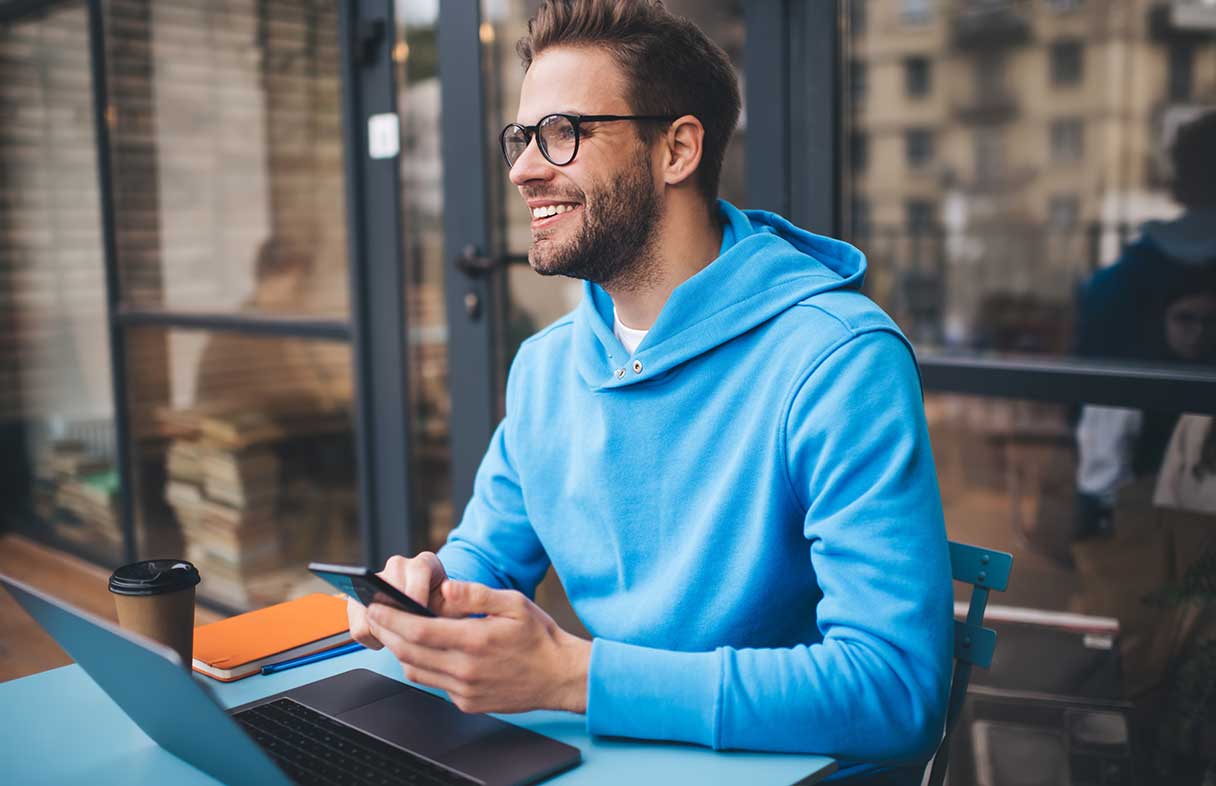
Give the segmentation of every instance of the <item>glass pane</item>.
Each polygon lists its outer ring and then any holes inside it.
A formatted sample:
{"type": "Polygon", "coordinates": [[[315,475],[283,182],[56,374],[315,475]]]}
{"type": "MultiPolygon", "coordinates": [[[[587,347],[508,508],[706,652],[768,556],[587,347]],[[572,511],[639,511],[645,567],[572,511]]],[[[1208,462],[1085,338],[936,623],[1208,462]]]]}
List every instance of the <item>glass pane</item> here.
{"type": "MultiPolygon", "coordinates": [[[[1126,733],[1105,753],[1115,758],[1134,756],[1146,783],[1201,783],[1202,762],[1191,759],[1185,721],[1203,684],[1215,674],[1203,658],[1216,640],[1216,611],[1210,590],[1216,578],[1216,428],[1210,415],[1150,412],[1108,407],[1082,407],[933,394],[925,402],[950,539],[1011,552],[1015,557],[1008,591],[992,594],[985,623],[999,632],[993,668],[973,672],[971,684],[1003,689],[1038,731],[1068,732],[1064,717],[1044,711],[1047,706],[1082,708],[1102,701],[1133,729],[1152,730],[1129,746],[1126,733]],[[1176,779],[1167,779],[1160,766],[1170,766],[1176,779]]],[[[964,720],[951,759],[951,777],[970,783],[969,768],[993,764],[982,748],[967,741],[978,726],[1013,717],[1014,709],[978,704],[974,693],[968,699],[973,721],[964,720]]],[[[956,583],[958,601],[967,601],[968,589],[956,583]]]]}
{"type": "MultiPolygon", "coordinates": [[[[498,133],[505,124],[515,121],[523,75],[514,45],[527,31],[527,23],[539,4],[528,0],[482,0],[483,25],[482,34],[488,66],[488,114],[491,126],[487,133],[492,168],[495,230],[501,246],[514,255],[525,255],[530,244],[530,215],[510,180],[498,146],[498,133]]],[[[507,276],[507,304],[500,348],[501,379],[505,380],[505,372],[522,340],[574,308],[581,296],[581,282],[567,278],[538,276],[523,264],[511,267],[507,276]]],[[[742,3],[703,3],[690,0],[670,0],[664,4],[668,10],[693,22],[725,50],[736,70],[741,91],[744,87],[743,54],[745,32],[742,3]]],[[[744,207],[744,154],[747,114],[745,97],[739,125],[726,150],[719,191],[721,198],[744,207]]]]}
{"type": "Polygon", "coordinates": [[[398,37],[394,49],[402,139],[401,169],[404,257],[407,272],[405,289],[408,323],[409,351],[408,366],[413,423],[412,492],[417,513],[426,517],[431,549],[440,547],[454,523],[450,493],[450,397],[448,389],[447,332],[444,282],[443,189],[437,37],[438,3],[425,0],[413,0],[398,4],[398,37]]]}
{"type": "Polygon", "coordinates": [[[357,474],[352,419],[352,381],[350,347],[341,343],[174,330],[144,329],[132,331],[128,345],[139,556],[182,554],[200,569],[199,598],[236,611],[255,608],[327,587],[304,569],[307,561],[358,562],[362,555],[357,523],[357,474]]]}
{"type": "Polygon", "coordinates": [[[349,312],[340,98],[337,4],[270,0],[162,0],[114,0],[108,4],[107,49],[118,252],[124,297],[130,305],[176,309],[343,316],[349,312]]]}
{"type": "Polygon", "coordinates": [[[83,3],[59,4],[42,15],[0,27],[0,252],[0,443],[4,457],[0,462],[0,524],[54,540],[104,563],[117,564],[122,548],[117,506],[112,395],[90,73],[87,12],[83,3]]]}
{"type": "Polygon", "coordinates": [[[1140,364],[1216,362],[1216,212],[1216,176],[1216,6],[1183,0],[1161,3],[1003,0],[912,3],[901,0],[850,0],[843,60],[846,137],[859,147],[845,176],[842,204],[853,206],[845,235],[868,255],[868,291],[925,350],[952,353],[991,352],[1105,358],[1140,364]],[[1185,311],[1188,328],[1171,331],[1167,310],[1185,311]]]}

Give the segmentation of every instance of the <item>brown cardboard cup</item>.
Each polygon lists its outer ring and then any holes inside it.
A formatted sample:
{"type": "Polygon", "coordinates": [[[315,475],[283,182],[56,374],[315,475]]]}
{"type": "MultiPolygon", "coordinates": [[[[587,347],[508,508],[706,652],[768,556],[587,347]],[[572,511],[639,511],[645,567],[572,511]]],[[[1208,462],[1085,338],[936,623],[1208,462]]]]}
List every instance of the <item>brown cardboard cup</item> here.
{"type": "Polygon", "coordinates": [[[180,560],[161,559],[132,563],[119,568],[110,576],[109,589],[114,596],[119,624],[124,628],[157,641],[175,650],[179,655],[185,668],[190,669],[192,664],[195,588],[200,579],[198,571],[191,563],[180,560]]]}

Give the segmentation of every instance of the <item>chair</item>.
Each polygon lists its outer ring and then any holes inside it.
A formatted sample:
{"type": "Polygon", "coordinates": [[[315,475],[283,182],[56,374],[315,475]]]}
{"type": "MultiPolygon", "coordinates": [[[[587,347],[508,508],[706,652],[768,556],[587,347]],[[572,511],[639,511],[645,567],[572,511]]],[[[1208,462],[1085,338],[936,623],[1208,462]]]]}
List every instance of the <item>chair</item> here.
{"type": "Polygon", "coordinates": [[[955,621],[955,666],[952,679],[945,730],[934,756],[930,761],[928,779],[922,778],[925,767],[902,765],[864,772],[852,777],[847,776],[831,782],[840,786],[885,786],[904,783],[920,775],[925,786],[941,786],[946,775],[951,734],[961,714],[973,665],[986,669],[991,665],[996,643],[996,632],[981,626],[990,590],[1004,591],[1007,587],[1013,558],[1007,553],[949,541],[950,560],[954,580],[974,585],[966,621],[955,621]]]}
{"type": "Polygon", "coordinates": [[[946,775],[951,735],[960,716],[973,665],[986,669],[991,665],[996,643],[996,632],[982,626],[985,609],[990,591],[1006,591],[1012,565],[1012,556],[1007,553],[950,541],[949,546],[953,580],[973,585],[966,621],[955,621],[955,666],[952,680],[944,735],[933,758],[926,786],[941,786],[946,775]]]}

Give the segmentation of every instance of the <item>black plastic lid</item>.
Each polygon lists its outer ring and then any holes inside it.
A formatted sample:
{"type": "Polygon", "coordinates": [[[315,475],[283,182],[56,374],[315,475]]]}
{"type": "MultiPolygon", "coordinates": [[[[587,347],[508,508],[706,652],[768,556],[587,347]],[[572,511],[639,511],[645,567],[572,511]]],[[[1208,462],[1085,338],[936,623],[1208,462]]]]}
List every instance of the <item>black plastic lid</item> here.
{"type": "Polygon", "coordinates": [[[200,582],[200,576],[195,566],[186,561],[167,559],[143,561],[129,564],[116,569],[109,579],[109,589],[112,593],[131,596],[141,596],[163,594],[193,587],[200,582]]]}

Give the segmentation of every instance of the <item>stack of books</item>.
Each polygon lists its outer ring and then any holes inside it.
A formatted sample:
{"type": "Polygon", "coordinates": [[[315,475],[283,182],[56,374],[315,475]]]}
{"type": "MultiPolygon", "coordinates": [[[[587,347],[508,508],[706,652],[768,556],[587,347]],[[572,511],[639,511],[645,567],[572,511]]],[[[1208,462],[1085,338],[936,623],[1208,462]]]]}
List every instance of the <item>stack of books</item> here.
{"type": "MultiPolygon", "coordinates": [[[[233,609],[250,609],[283,600],[309,586],[303,563],[332,552],[325,545],[329,532],[357,546],[356,536],[344,526],[334,527],[335,512],[354,523],[353,506],[339,505],[333,490],[314,469],[315,454],[329,442],[349,437],[350,421],[346,412],[319,412],[287,403],[272,410],[246,406],[212,404],[193,409],[159,412],[162,432],[174,435],[167,453],[165,496],[181,527],[186,558],[196,565],[202,576],[198,596],[233,609]]],[[[353,496],[353,478],[346,491],[353,496]]]]}
{"type": "Polygon", "coordinates": [[[116,551],[122,548],[122,534],[118,508],[118,476],[110,459],[93,454],[80,442],[73,440],[56,440],[49,443],[36,462],[34,503],[35,511],[44,521],[50,522],[56,535],[66,541],[89,548],[116,551]]]}

